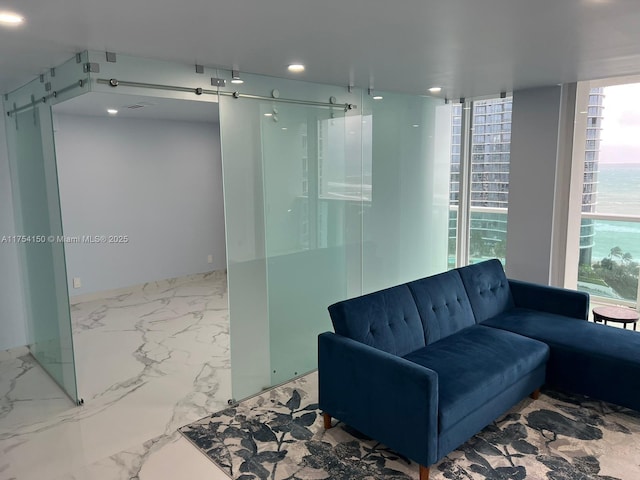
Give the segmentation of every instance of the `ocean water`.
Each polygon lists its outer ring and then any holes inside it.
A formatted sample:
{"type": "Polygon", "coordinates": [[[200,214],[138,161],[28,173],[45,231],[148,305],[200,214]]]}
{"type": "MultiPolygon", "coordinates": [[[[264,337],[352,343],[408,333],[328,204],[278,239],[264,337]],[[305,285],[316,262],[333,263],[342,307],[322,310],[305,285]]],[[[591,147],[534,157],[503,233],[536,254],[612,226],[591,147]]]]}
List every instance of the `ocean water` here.
{"type": "MultiPolygon", "coordinates": [[[[597,213],[606,213],[640,216],[640,163],[636,164],[600,164],[598,178],[597,213]]],[[[608,256],[613,247],[620,247],[624,253],[631,253],[634,260],[640,261],[640,223],[624,222],[596,221],[595,232],[595,243],[592,256],[593,261],[597,261],[608,256]]]]}
{"type": "Polygon", "coordinates": [[[597,204],[596,211],[599,213],[608,213],[640,216],[640,163],[635,164],[599,164],[597,204]]]}

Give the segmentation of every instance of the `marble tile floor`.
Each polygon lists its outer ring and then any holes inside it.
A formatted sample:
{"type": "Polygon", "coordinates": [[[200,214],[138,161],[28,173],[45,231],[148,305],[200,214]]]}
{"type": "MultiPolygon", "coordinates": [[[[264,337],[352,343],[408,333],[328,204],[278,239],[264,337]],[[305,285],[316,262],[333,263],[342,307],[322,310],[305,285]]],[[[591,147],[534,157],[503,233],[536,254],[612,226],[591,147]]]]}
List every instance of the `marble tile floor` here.
{"type": "Polygon", "coordinates": [[[104,298],[92,297],[73,304],[72,311],[78,390],[85,403],[77,408],[58,388],[23,349],[0,353],[0,480],[102,480],[227,479],[226,475],[177,433],[177,428],[225,407],[231,393],[228,311],[225,272],[205,274],[146,284],[142,286],[114,292],[104,298]]]}
{"type": "Polygon", "coordinates": [[[214,272],[119,290],[106,296],[91,295],[76,299],[72,307],[78,388],[85,406],[76,407],[22,348],[0,353],[0,480],[172,480],[227,479],[226,475],[178,433],[177,428],[224,408],[231,395],[230,386],[229,336],[226,279],[225,272],[214,272]]]}

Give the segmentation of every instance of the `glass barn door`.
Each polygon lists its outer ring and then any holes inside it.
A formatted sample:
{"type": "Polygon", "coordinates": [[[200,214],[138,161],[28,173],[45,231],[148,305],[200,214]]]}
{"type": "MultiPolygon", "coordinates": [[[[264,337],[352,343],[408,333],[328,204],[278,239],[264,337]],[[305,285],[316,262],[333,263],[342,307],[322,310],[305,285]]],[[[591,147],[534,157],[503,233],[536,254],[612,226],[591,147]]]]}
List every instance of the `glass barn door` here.
{"type": "Polygon", "coordinates": [[[267,295],[270,332],[271,384],[277,384],[317,368],[317,334],[332,329],[326,307],[347,297],[349,261],[348,240],[349,228],[359,230],[361,203],[361,172],[359,155],[350,166],[346,156],[346,120],[343,110],[331,111],[325,108],[297,105],[279,105],[274,108],[263,104],[262,150],[265,214],[267,295]]]}
{"type": "Polygon", "coordinates": [[[345,115],[345,109],[220,96],[220,114],[224,180],[230,314],[232,388],[234,397],[240,399],[314,369],[317,365],[317,334],[332,329],[327,309],[330,304],[361,292],[362,156],[360,152],[361,115],[345,115]]]}
{"type": "Polygon", "coordinates": [[[19,245],[22,265],[22,281],[25,297],[28,341],[31,353],[74,402],[78,400],[76,382],[72,334],[67,288],[58,187],[51,109],[47,106],[39,106],[14,114],[7,121],[7,137],[9,145],[16,225],[16,241],[19,245]]]}

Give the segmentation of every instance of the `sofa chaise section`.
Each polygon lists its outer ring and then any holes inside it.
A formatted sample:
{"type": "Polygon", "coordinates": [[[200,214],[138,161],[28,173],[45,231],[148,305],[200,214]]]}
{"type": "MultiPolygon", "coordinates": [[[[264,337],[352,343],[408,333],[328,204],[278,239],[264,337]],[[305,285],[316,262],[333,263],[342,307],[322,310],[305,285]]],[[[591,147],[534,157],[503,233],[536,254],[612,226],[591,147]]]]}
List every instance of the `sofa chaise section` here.
{"type": "Polygon", "coordinates": [[[544,342],[550,347],[550,356],[547,366],[546,383],[553,387],[589,396],[640,411],[640,334],[633,332],[588,322],[589,296],[585,293],[507,279],[499,261],[489,261],[459,269],[478,321],[481,325],[505,330],[544,342]]]}
{"type": "Polygon", "coordinates": [[[546,343],[551,349],[547,370],[547,385],[561,389],[593,397],[640,411],[640,334],[630,331],[556,315],[516,308],[485,321],[484,325],[517,333],[546,343]]]}

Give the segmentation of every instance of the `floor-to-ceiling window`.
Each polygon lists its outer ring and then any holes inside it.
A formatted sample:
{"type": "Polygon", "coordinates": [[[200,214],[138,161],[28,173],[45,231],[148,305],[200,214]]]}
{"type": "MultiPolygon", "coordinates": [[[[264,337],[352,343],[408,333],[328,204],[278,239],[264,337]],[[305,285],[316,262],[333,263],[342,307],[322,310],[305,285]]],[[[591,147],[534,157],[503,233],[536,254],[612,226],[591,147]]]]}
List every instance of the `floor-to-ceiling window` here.
{"type": "Polygon", "coordinates": [[[449,268],[490,258],[498,258],[505,263],[509,181],[512,97],[504,97],[454,104],[452,108],[452,132],[449,234],[449,268]]]}
{"type": "Polygon", "coordinates": [[[611,80],[611,83],[593,82],[586,98],[579,99],[578,115],[586,115],[585,149],[578,282],[578,288],[594,296],[620,303],[637,301],[640,248],[640,134],[640,83],[618,83],[611,80]]]}

